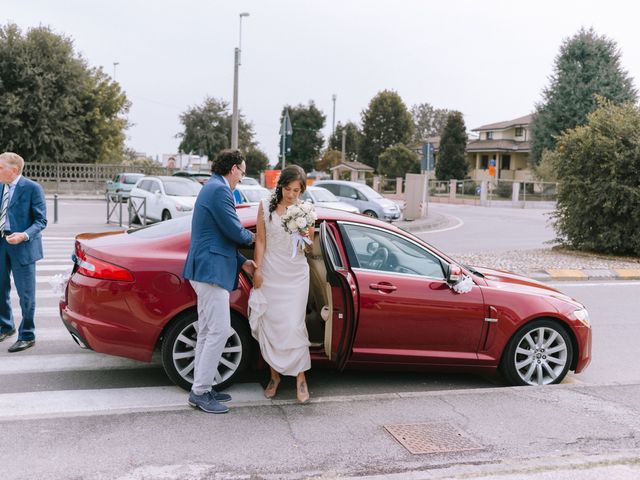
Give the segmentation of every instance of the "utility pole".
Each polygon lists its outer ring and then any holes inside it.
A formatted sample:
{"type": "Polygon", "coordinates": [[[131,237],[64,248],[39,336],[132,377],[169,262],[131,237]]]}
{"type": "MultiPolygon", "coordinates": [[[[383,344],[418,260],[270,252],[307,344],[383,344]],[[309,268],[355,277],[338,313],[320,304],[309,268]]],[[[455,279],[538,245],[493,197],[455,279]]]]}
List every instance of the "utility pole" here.
{"type": "Polygon", "coordinates": [[[335,133],[335,112],[337,95],[335,94],[332,95],[333,107],[332,127],[332,137],[335,133]]]}
{"type": "Polygon", "coordinates": [[[115,83],[116,79],[116,68],[119,64],[119,62],[113,62],[113,80],[115,83]]]}
{"type": "Polygon", "coordinates": [[[244,12],[239,14],[239,20],[240,24],[239,33],[239,46],[234,49],[234,80],[233,93],[232,116],[231,149],[238,149],[238,125],[239,121],[238,104],[238,93],[239,71],[239,67],[241,63],[241,45],[242,23],[243,17],[248,17],[250,13],[244,12]]]}

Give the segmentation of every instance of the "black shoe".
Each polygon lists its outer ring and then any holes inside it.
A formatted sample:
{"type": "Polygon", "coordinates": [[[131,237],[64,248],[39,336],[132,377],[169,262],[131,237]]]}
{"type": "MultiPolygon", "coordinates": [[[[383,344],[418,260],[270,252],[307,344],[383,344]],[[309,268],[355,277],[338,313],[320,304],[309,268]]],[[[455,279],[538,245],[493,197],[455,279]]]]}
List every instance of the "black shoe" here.
{"type": "Polygon", "coordinates": [[[29,348],[35,345],[35,340],[18,340],[10,347],[9,347],[8,351],[9,353],[13,353],[21,351],[29,348]]]}
{"type": "Polygon", "coordinates": [[[16,334],[16,332],[15,328],[3,333],[0,333],[0,342],[1,342],[7,338],[16,334]]]}

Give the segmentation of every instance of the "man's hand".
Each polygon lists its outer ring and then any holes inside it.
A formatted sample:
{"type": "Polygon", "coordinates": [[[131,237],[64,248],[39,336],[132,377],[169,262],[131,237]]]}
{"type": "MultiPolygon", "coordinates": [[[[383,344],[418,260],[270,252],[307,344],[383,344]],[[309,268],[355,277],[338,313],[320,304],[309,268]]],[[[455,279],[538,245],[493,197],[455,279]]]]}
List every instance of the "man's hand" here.
{"type": "Polygon", "coordinates": [[[253,276],[257,267],[255,262],[252,260],[247,260],[242,266],[242,270],[246,273],[251,276],[253,276]]]}
{"type": "Polygon", "coordinates": [[[27,240],[27,238],[28,238],[26,234],[22,232],[16,232],[6,237],[7,244],[8,243],[14,245],[20,244],[21,243],[27,240]]]}

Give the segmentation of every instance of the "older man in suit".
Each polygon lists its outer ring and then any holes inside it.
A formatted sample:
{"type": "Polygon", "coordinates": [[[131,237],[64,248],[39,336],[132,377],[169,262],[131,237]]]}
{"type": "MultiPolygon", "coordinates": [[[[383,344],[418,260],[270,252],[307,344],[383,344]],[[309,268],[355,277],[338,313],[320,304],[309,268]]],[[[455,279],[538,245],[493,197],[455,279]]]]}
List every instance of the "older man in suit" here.
{"type": "Polygon", "coordinates": [[[22,176],[24,161],[22,157],[12,152],[0,153],[0,332],[0,343],[16,333],[10,298],[10,275],[13,274],[15,286],[18,293],[22,315],[17,341],[7,349],[12,353],[22,351],[35,345],[35,326],[34,319],[35,311],[36,283],[35,262],[43,258],[41,232],[46,226],[46,203],[42,186],[22,176]]]}
{"type": "Polygon", "coordinates": [[[231,400],[230,395],[213,390],[212,386],[225,344],[230,334],[230,317],[229,292],[237,288],[238,275],[241,268],[252,276],[256,264],[238,253],[238,246],[252,244],[255,234],[243,228],[236,212],[232,191],[245,174],[246,165],[242,154],[237,150],[222,150],[212,164],[213,175],[200,192],[194,207],[190,248],[186,259],[183,276],[189,280],[197,295],[198,306],[197,339],[194,364],[194,381],[187,403],[209,413],[226,413],[229,409],[221,403],[231,400]]]}

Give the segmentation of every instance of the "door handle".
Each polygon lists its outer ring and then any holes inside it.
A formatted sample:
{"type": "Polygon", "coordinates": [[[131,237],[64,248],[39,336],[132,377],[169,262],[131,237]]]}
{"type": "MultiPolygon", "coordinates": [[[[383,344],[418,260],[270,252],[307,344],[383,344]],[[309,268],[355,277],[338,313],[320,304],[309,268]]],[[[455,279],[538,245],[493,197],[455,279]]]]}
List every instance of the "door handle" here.
{"type": "Polygon", "coordinates": [[[397,286],[387,283],[373,283],[369,285],[369,288],[373,290],[385,291],[389,291],[389,292],[397,290],[397,286]]]}

